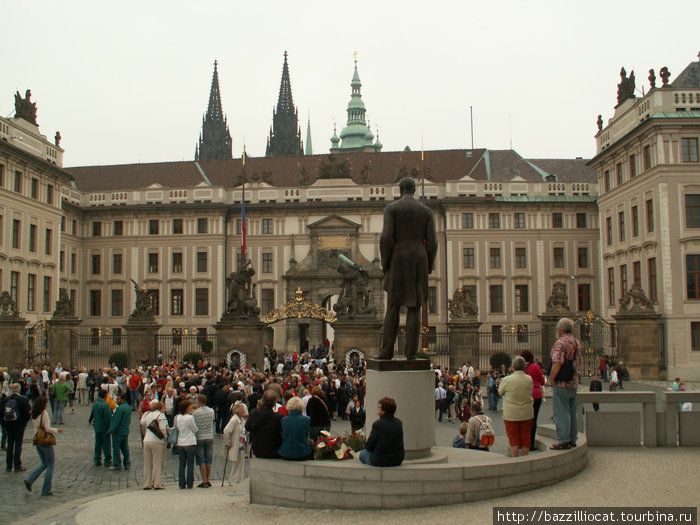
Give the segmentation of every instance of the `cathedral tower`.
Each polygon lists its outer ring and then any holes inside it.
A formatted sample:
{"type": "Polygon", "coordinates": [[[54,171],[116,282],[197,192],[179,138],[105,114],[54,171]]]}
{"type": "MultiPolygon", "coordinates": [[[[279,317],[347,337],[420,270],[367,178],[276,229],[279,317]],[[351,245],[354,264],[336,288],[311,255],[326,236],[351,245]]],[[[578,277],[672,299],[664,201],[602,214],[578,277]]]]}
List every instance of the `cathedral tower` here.
{"type": "Polygon", "coordinates": [[[287,53],[285,50],[282,75],[277,106],[273,111],[273,124],[267,142],[266,157],[279,156],[303,155],[304,151],[301,139],[301,131],[298,125],[298,113],[293,103],[287,58],[287,53]]]}
{"type": "Polygon", "coordinates": [[[195,160],[219,160],[232,158],[232,140],[230,135],[226,117],[223,113],[221,102],[217,65],[217,61],[215,61],[207,114],[203,117],[202,128],[199,138],[199,143],[196,147],[195,156],[195,160]]]}

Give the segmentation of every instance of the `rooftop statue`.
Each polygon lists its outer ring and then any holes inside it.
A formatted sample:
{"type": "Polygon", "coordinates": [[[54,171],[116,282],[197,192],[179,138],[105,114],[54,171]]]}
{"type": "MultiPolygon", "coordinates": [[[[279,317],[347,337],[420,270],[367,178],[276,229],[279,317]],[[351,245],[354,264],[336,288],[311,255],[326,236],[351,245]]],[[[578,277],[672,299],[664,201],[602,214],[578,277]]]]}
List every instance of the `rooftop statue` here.
{"type": "Polygon", "coordinates": [[[37,114],[36,102],[31,102],[31,91],[28,89],[25,94],[25,98],[23,99],[18,90],[15,95],[15,118],[21,118],[37,126],[36,116],[37,114]]]}
{"type": "Polygon", "coordinates": [[[625,68],[623,67],[620,72],[621,81],[618,85],[617,101],[618,105],[627,100],[628,99],[635,98],[635,80],[634,71],[631,72],[628,79],[627,74],[625,68]]]}

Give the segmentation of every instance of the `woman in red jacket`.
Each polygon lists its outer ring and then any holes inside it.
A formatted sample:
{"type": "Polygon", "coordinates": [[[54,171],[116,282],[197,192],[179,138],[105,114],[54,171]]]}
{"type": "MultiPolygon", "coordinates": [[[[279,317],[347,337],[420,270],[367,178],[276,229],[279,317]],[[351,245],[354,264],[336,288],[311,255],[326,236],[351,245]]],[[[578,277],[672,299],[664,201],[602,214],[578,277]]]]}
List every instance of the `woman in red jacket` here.
{"type": "Polygon", "coordinates": [[[537,427],[537,422],[538,414],[542,401],[543,394],[542,387],[545,383],[545,379],[540,366],[534,362],[534,357],[532,352],[526,350],[521,353],[527,364],[525,371],[525,373],[531,377],[533,382],[533,390],[532,394],[533,402],[534,416],[531,431],[531,438],[530,451],[535,450],[535,438],[537,427]]]}

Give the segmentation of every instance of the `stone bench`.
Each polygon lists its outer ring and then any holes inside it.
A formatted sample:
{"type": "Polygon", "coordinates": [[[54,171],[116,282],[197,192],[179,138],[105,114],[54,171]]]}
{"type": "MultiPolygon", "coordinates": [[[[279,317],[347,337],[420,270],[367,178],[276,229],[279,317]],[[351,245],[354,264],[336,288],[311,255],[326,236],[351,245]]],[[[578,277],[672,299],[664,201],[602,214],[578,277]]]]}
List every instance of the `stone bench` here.
{"type": "Polygon", "coordinates": [[[525,457],[509,458],[501,454],[462,449],[434,448],[432,453],[443,463],[407,462],[398,467],[381,468],[364,465],[357,460],[334,461],[330,460],[293,462],[253,458],[250,463],[250,503],[300,508],[369,509],[387,509],[446,505],[504,496],[553,484],[573,476],[585,468],[587,463],[587,443],[584,435],[580,433],[577,448],[564,451],[551,451],[553,430],[551,425],[540,425],[538,443],[540,450],[525,457]]]}

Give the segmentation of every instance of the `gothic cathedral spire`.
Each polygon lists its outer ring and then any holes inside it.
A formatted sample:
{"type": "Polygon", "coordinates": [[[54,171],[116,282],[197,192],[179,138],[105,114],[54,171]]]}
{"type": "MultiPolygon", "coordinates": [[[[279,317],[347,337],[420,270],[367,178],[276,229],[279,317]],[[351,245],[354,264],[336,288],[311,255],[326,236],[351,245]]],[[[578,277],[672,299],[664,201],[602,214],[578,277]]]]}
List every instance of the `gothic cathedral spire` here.
{"type": "Polygon", "coordinates": [[[277,107],[273,111],[273,125],[267,141],[266,157],[279,156],[303,155],[304,151],[301,139],[301,131],[298,125],[298,113],[293,103],[291,85],[287,59],[288,55],[285,50],[282,76],[277,107]]]}
{"type": "Polygon", "coordinates": [[[199,138],[199,142],[195,152],[195,160],[219,160],[232,158],[232,141],[227,123],[226,117],[223,113],[222,109],[217,66],[219,66],[215,60],[207,114],[203,117],[202,132],[199,138]]]}

